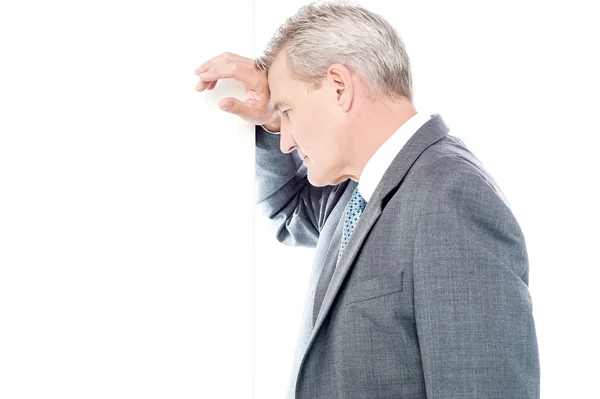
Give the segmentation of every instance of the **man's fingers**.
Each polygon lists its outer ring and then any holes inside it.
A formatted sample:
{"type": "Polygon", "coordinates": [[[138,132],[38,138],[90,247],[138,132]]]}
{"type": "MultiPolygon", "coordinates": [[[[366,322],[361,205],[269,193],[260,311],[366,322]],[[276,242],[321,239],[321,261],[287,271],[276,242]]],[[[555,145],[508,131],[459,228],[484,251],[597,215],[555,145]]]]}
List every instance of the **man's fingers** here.
{"type": "Polygon", "coordinates": [[[248,66],[254,65],[254,60],[252,59],[228,52],[223,53],[223,54],[216,56],[209,60],[203,63],[200,67],[196,68],[195,72],[196,76],[214,67],[219,64],[226,64],[231,61],[248,66]]]}
{"type": "Polygon", "coordinates": [[[209,90],[213,90],[217,83],[217,81],[207,82],[201,81],[197,83],[195,87],[197,91],[202,91],[206,89],[209,90]]]}
{"type": "Polygon", "coordinates": [[[260,74],[253,68],[234,63],[230,63],[219,67],[210,69],[198,75],[201,82],[212,82],[220,79],[229,78],[233,78],[248,85],[251,90],[256,90],[258,86],[263,83],[260,74]]]}

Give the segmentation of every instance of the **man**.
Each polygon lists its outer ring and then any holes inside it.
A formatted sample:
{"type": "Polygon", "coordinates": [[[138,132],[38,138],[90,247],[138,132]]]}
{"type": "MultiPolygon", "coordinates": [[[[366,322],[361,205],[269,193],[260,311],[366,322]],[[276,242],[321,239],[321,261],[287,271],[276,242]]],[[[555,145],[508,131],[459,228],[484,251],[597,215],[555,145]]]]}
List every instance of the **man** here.
{"type": "Polygon", "coordinates": [[[220,103],[233,102],[229,111],[256,125],[257,202],[272,224],[278,240],[287,245],[316,247],[314,267],[288,397],[300,399],[351,398],[539,398],[539,362],[531,299],[528,290],[528,261],[524,236],[499,187],[461,140],[451,134],[440,114],[418,113],[412,102],[410,63],[398,34],[383,18],[359,6],[332,3],[305,6],[279,30],[264,56],[255,61],[228,53],[208,61],[196,70],[201,79],[197,90],[212,89],[220,78],[237,78],[249,89],[246,103],[229,97],[220,103]]]}

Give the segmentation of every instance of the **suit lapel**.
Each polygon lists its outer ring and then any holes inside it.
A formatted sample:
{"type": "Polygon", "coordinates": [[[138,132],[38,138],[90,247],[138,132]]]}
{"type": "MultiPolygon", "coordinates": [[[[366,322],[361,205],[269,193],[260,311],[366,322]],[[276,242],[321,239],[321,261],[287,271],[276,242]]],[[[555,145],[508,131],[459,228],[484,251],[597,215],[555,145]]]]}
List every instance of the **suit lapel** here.
{"type": "MultiPolygon", "coordinates": [[[[313,313],[312,322],[314,326],[325,295],[328,289],[333,274],[336,267],[337,259],[341,244],[341,239],[343,232],[344,221],[346,212],[349,205],[349,199],[342,213],[341,222],[337,226],[332,238],[329,243],[325,258],[323,262],[324,265],[316,288],[313,306],[313,313]]],[[[350,189],[354,190],[357,185],[353,185],[350,189]]]]}
{"type": "Polygon", "coordinates": [[[357,253],[368,233],[381,214],[383,209],[387,203],[388,195],[400,185],[404,177],[412,165],[425,149],[443,138],[448,133],[449,129],[439,114],[433,114],[431,119],[418,129],[399,152],[387,169],[358,221],[336,268],[336,263],[345,217],[345,211],[340,220],[328,248],[323,269],[323,276],[319,280],[315,297],[314,316],[314,326],[300,368],[324,319],[330,310],[345,277],[350,271],[357,253]],[[327,287],[326,283],[332,273],[331,280],[327,287]]]}

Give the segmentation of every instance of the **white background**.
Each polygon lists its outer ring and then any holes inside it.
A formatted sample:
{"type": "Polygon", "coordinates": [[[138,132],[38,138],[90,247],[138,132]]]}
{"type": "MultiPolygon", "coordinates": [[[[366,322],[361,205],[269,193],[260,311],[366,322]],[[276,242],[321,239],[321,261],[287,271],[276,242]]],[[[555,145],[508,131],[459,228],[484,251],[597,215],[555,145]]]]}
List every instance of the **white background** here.
{"type": "MultiPolygon", "coordinates": [[[[236,0],[235,13],[230,4],[187,1],[157,2],[122,0],[118,1],[44,1],[3,2],[0,11],[0,134],[0,398],[250,398],[253,384],[253,286],[254,126],[219,109],[216,93],[197,93],[195,69],[207,60],[226,51],[250,55],[253,50],[253,2],[236,0]]],[[[234,85],[219,89],[221,96],[236,92],[234,85]]]]}
{"type": "MultiPolygon", "coordinates": [[[[595,1],[535,1],[399,1],[372,0],[356,2],[386,17],[397,29],[406,46],[413,68],[415,106],[419,112],[440,113],[450,128],[450,134],[460,137],[482,162],[502,188],[525,235],[530,263],[530,285],[540,353],[542,398],[600,398],[599,376],[600,336],[598,273],[600,265],[597,252],[599,235],[598,153],[600,128],[598,124],[600,80],[599,40],[600,36],[595,1]]],[[[257,209],[256,218],[257,322],[256,369],[257,398],[282,398],[285,391],[313,254],[313,249],[288,247],[278,243],[257,209]]],[[[306,1],[288,1],[283,4],[268,0],[256,0],[257,48],[264,45],[280,24],[306,1]]]]}
{"type": "MultiPolygon", "coordinates": [[[[207,60],[226,51],[250,57],[258,56],[279,25],[305,2],[263,0],[226,2],[176,1],[161,4],[137,1],[74,2],[4,2],[0,7],[0,362],[0,398],[198,398],[281,398],[286,387],[312,251],[277,244],[254,205],[254,127],[217,109],[220,98],[244,95],[233,81],[220,82],[214,92],[196,93],[194,69],[207,60]]],[[[530,260],[530,284],[540,348],[543,398],[600,397],[596,379],[599,373],[598,314],[597,202],[598,96],[598,31],[593,2],[359,1],[389,19],[398,28],[412,62],[417,111],[440,113],[454,134],[464,140],[501,185],[526,236],[530,260]]]]}

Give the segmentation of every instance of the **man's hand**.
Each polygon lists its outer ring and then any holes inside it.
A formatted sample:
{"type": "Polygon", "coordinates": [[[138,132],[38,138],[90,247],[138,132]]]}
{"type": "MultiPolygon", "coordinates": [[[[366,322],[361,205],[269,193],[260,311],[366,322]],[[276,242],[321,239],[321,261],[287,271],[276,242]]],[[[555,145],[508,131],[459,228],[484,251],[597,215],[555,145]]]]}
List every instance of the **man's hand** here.
{"type": "Polygon", "coordinates": [[[207,61],[195,70],[195,74],[199,76],[199,81],[196,86],[196,91],[211,90],[216,86],[218,79],[233,78],[243,83],[246,91],[246,98],[243,102],[231,97],[222,99],[219,104],[220,108],[238,116],[255,125],[263,125],[272,132],[280,132],[280,117],[277,111],[269,108],[270,93],[266,73],[258,68],[253,59],[226,52],[207,61]],[[225,108],[229,102],[231,106],[225,108]]]}

